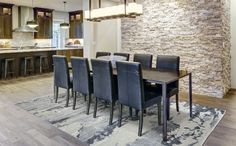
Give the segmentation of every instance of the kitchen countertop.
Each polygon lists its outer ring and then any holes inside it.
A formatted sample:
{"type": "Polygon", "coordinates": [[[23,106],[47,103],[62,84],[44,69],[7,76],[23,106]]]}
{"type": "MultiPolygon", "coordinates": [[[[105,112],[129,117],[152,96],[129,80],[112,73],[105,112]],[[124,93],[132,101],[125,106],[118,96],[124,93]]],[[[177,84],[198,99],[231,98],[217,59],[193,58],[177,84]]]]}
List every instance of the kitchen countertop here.
{"type": "Polygon", "coordinates": [[[81,47],[77,48],[43,48],[27,49],[19,49],[21,50],[14,48],[0,48],[0,54],[16,53],[20,53],[35,52],[50,51],[59,51],[72,50],[83,49],[82,45],[81,47]]]}

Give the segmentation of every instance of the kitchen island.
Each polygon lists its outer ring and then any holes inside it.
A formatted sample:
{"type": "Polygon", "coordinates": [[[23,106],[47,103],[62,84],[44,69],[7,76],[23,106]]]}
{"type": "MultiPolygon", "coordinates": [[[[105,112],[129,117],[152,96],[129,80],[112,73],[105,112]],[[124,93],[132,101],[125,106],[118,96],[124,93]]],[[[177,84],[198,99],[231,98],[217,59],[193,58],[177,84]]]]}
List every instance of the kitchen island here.
{"type": "MultiPolygon", "coordinates": [[[[52,72],[53,70],[52,56],[57,54],[58,55],[65,55],[70,62],[70,56],[76,56],[83,57],[83,47],[79,48],[42,48],[28,49],[24,49],[6,48],[0,48],[0,65],[1,65],[0,69],[1,75],[1,79],[3,79],[2,77],[4,70],[4,60],[9,58],[13,58],[14,59],[14,63],[13,72],[14,72],[12,76],[14,77],[18,77],[22,75],[22,71],[21,62],[24,57],[33,57],[34,59],[34,65],[36,62],[36,58],[39,56],[47,56],[47,60],[48,68],[47,72],[52,72]]],[[[39,73],[36,71],[39,70],[35,64],[34,70],[34,74],[35,74],[39,73]]]]}

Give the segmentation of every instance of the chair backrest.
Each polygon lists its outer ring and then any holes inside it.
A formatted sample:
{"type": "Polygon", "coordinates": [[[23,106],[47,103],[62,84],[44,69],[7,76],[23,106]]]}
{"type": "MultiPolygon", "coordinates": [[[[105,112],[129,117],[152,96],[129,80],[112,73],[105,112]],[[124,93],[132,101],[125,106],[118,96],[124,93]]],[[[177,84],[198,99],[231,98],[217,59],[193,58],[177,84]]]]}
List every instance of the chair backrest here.
{"type": "Polygon", "coordinates": [[[152,67],[152,60],[153,56],[150,54],[134,54],[134,62],[139,62],[141,65],[143,69],[151,69],[152,67]]]}
{"type": "Polygon", "coordinates": [[[69,73],[68,64],[67,60],[65,56],[58,55],[54,55],[53,57],[54,71],[54,82],[55,86],[68,89],[70,88],[70,77],[69,73]]]}
{"type": "Polygon", "coordinates": [[[180,57],[178,56],[162,55],[158,55],[157,58],[156,66],[157,70],[173,71],[173,72],[177,71],[175,72],[179,71],[180,61],[180,57]]]}
{"type": "MultiPolygon", "coordinates": [[[[156,66],[157,70],[162,71],[160,70],[164,71],[167,71],[179,73],[180,59],[180,57],[178,56],[162,55],[158,55],[157,58],[156,66]]],[[[177,81],[172,83],[168,86],[174,88],[179,88],[179,81],[177,81]]]]}
{"type": "Polygon", "coordinates": [[[90,77],[90,72],[88,60],[87,58],[77,57],[71,57],[71,61],[73,77],[73,91],[74,91],[88,95],[89,94],[91,94],[92,90],[91,78],[90,77]]]}
{"type": "Polygon", "coordinates": [[[112,102],[115,96],[115,92],[113,75],[111,62],[106,60],[92,59],[91,60],[93,75],[93,80],[94,96],[101,99],[111,102],[112,102]]]}
{"type": "Polygon", "coordinates": [[[128,61],[129,61],[130,54],[126,53],[120,53],[116,52],[118,53],[114,53],[114,55],[119,56],[125,57],[127,62],[128,61]]]}
{"type": "Polygon", "coordinates": [[[116,62],[117,70],[118,90],[118,97],[119,103],[120,103],[127,106],[132,107],[139,110],[142,110],[144,101],[144,89],[142,73],[141,69],[141,65],[140,63],[132,62],[118,62],[120,61],[116,62]]]}
{"type": "Polygon", "coordinates": [[[103,56],[110,56],[112,54],[109,52],[97,52],[96,54],[96,58],[103,56]]]}

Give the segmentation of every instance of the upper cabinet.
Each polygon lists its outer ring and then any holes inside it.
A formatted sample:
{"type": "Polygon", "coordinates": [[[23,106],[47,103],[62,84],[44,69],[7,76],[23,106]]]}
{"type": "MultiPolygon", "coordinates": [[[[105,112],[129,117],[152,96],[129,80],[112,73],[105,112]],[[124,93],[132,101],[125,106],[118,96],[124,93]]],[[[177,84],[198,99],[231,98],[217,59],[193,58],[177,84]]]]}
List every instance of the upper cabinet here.
{"type": "Polygon", "coordinates": [[[69,36],[71,39],[76,38],[83,38],[83,11],[75,11],[73,12],[69,12],[69,19],[70,25],[69,36]]]}
{"type": "Polygon", "coordinates": [[[12,6],[14,5],[10,4],[0,3],[0,39],[12,39],[12,6]]]}
{"type": "Polygon", "coordinates": [[[52,34],[53,28],[52,30],[53,24],[53,10],[49,9],[39,8],[34,8],[34,18],[38,23],[39,26],[35,29],[39,32],[34,33],[34,37],[37,39],[50,39],[52,38],[52,34]]]}

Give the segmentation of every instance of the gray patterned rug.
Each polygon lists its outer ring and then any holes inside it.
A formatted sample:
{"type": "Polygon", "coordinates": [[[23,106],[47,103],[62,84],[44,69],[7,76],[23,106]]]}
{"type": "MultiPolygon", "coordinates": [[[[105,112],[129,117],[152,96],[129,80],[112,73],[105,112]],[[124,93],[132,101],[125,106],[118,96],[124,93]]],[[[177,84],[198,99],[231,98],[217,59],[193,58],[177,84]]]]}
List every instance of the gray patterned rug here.
{"type": "Polygon", "coordinates": [[[215,108],[211,108],[199,105],[193,105],[194,118],[190,119],[188,114],[189,110],[187,102],[180,102],[180,113],[177,113],[175,109],[175,103],[171,103],[171,119],[168,123],[168,143],[162,143],[162,126],[158,126],[157,119],[157,107],[154,106],[148,109],[144,118],[143,137],[137,137],[138,127],[138,121],[130,120],[128,116],[128,108],[124,108],[124,117],[121,128],[117,127],[118,112],[117,105],[114,113],[113,124],[112,126],[108,126],[109,112],[109,108],[107,108],[102,104],[98,104],[98,110],[96,120],[92,116],[93,108],[94,106],[92,102],[89,116],[85,114],[86,108],[86,103],[83,97],[79,97],[77,103],[77,110],[72,110],[72,99],[70,99],[70,106],[67,108],[64,107],[65,103],[65,95],[59,95],[58,103],[54,103],[53,97],[51,94],[50,96],[42,97],[32,100],[16,104],[20,107],[39,117],[44,119],[60,129],[80,139],[81,141],[86,142],[91,145],[102,146],[142,146],[179,145],[188,145],[192,146],[194,145],[198,146],[203,144],[208,137],[225,114],[226,111],[215,108]]]}

